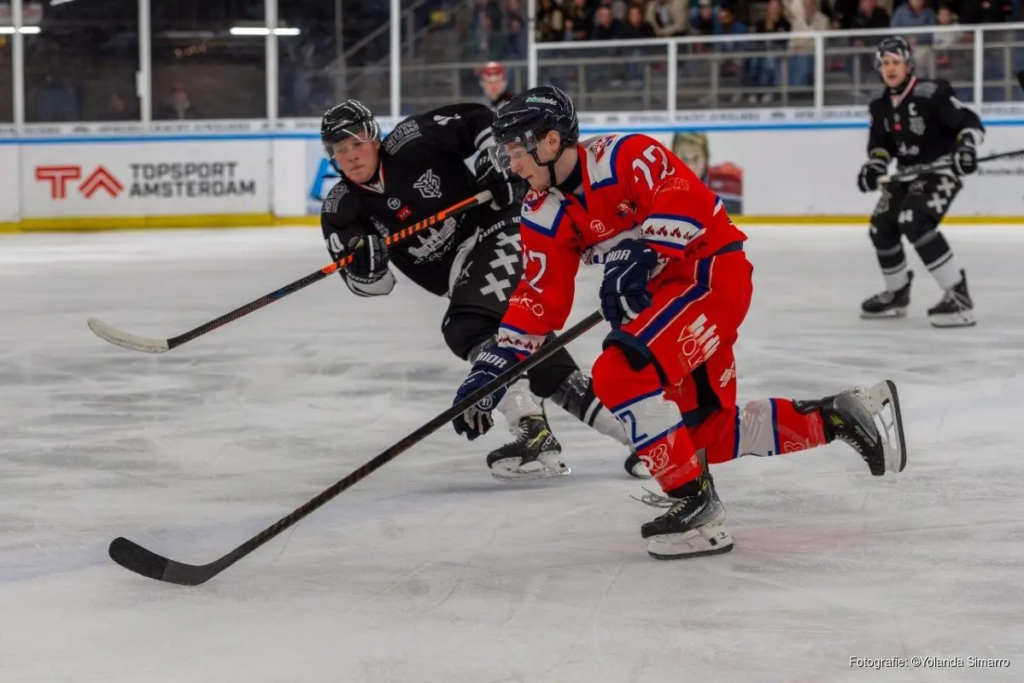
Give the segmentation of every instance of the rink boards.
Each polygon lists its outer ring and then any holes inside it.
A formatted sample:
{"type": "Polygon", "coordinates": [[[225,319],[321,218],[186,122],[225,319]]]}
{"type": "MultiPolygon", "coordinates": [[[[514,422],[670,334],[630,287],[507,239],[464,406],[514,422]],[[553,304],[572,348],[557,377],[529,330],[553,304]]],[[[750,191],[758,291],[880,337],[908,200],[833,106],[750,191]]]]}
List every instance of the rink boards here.
{"type": "MultiPolygon", "coordinates": [[[[321,199],[335,181],[318,139],[319,120],[283,120],[273,132],[264,121],[173,122],[155,125],[147,134],[138,124],[87,124],[28,126],[21,139],[0,130],[0,231],[65,230],[155,227],[217,227],[317,223],[321,199]]],[[[863,194],[856,189],[856,174],[866,155],[867,119],[863,110],[744,110],[683,113],[671,116],[659,113],[617,113],[581,115],[582,136],[639,131],[653,136],[672,148],[725,199],[731,214],[746,223],[863,223],[877,202],[877,193],[863,194]]],[[[1024,157],[985,163],[952,204],[950,222],[1024,222],[1024,157]]],[[[1024,148],[1024,107],[1000,105],[981,107],[988,132],[982,155],[1024,148]]],[[[393,122],[381,120],[385,130],[393,122]]]]}

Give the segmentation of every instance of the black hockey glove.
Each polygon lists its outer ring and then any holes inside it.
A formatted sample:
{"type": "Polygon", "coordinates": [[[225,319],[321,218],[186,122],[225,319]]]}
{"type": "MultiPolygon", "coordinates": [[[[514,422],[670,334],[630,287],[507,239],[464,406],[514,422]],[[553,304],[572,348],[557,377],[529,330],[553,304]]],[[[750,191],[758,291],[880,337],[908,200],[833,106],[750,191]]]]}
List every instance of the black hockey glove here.
{"type": "Polygon", "coordinates": [[[952,158],[953,168],[956,174],[960,176],[972,174],[977,171],[978,167],[977,162],[977,152],[975,142],[973,136],[969,134],[961,134],[958,138],[952,152],[952,158]]]}
{"type": "Polygon", "coordinates": [[[376,233],[358,233],[349,237],[345,243],[346,250],[345,255],[350,254],[354,257],[347,269],[348,277],[358,282],[366,284],[376,282],[386,275],[388,271],[389,259],[388,249],[384,238],[376,233]]]}
{"type": "Polygon", "coordinates": [[[512,178],[506,173],[499,172],[491,162],[488,154],[481,152],[475,163],[475,169],[478,191],[487,190],[491,192],[492,198],[491,204],[494,209],[500,209],[520,204],[523,196],[523,183],[517,176],[512,178]]]}
{"type": "Polygon", "coordinates": [[[887,173],[889,160],[887,157],[877,156],[873,155],[861,168],[858,178],[858,186],[862,192],[866,193],[877,190],[879,186],[879,179],[887,173]]]}

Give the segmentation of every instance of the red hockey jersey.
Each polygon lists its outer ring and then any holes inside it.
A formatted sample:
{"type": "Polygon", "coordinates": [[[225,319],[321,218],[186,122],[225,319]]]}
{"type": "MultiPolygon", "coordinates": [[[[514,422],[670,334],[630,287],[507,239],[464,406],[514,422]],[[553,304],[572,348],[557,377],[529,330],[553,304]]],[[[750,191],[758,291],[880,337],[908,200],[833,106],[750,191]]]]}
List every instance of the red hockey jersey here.
{"type": "Polygon", "coordinates": [[[630,239],[641,239],[658,252],[660,258],[651,280],[653,289],[662,281],[693,278],[695,262],[711,255],[727,245],[747,238],[729,219],[723,203],[678,157],[656,140],[643,134],[613,135],[591,138],[578,145],[584,192],[567,196],[557,188],[527,194],[522,208],[521,237],[525,272],[511,299],[498,335],[498,345],[528,354],[538,349],[548,333],[563,328],[574,301],[575,279],[580,263],[600,264],[617,243],[630,239]]]}

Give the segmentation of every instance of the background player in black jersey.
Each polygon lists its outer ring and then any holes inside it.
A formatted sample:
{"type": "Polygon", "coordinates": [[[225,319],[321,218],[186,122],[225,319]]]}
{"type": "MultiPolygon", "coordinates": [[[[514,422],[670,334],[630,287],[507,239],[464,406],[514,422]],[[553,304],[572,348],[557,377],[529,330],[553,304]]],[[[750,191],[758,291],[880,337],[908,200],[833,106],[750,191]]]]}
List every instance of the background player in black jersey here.
{"type": "Polygon", "coordinates": [[[862,317],[904,316],[909,303],[912,272],[908,270],[901,237],[906,237],[944,292],[941,301],[927,311],[934,327],[974,326],[973,307],[964,272],[957,267],[952,250],[938,226],[962,187],[960,177],[977,171],[977,149],[984,139],[984,128],[978,116],[959,101],[948,81],[920,79],[914,75],[914,63],[910,45],[902,37],[885,38],[876,50],[876,65],[886,86],[884,94],[870,104],[871,122],[867,161],[860,171],[858,185],[863,192],[875,191],[893,158],[903,167],[936,162],[949,162],[949,169],[921,175],[908,181],[886,183],[871,220],[870,234],[886,284],[886,290],[862,302],[862,317]]]}
{"type": "Polygon", "coordinates": [[[498,111],[514,97],[508,90],[508,86],[506,70],[503,64],[495,61],[490,61],[482,68],[480,76],[480,84],[490,101],[490,106],[494,111],[498,111]]]}
{"type": "MultiPolygon", "coordinates": [[[[403,120],[382,141],[379,123],[365,106],[352,99],[329,110],[322,119],[321,138],[326,152],[342,179],[325,198],[320,218],[324,237],[334,260],[353,254],[353,264],[340,271],[349,289],[358,296],[389,295],[396,283],[391,264],[422,289],[451,299],[440,329],[448,346],[460,359],[472,361],[480,351],[494,344],[498,327],[522,273],[519,221],[521,200],[525,191],[494,170],[487,153],[479,154],[473,173],[466,161],[494,144],[491,135],[492,110],[481,104],[451,105],[403,120]],[[442,224],[387,248],[384,237],[483,190],[490,189],[494,201],[445,220],[442,224]]],[[[628,447],[630,443],[620,422],[596,399],[589,379],[563,349],[515,385],[497,408],[505,417],[516,440],[490,453],[487,462],[495,477],[503,480],[555,476],[569,472],[561,458],[561,446],[550,431],[541,402],[535,397],[548,398],[588,425],[628,447]]],[[[488,431],[493,424],[488,414],[474,413],[461,420],[458,430],[473,439],[488,431]]],[[[630,453],[625,469],[636,477],[648,475],[635,453],[630,453]]]]}

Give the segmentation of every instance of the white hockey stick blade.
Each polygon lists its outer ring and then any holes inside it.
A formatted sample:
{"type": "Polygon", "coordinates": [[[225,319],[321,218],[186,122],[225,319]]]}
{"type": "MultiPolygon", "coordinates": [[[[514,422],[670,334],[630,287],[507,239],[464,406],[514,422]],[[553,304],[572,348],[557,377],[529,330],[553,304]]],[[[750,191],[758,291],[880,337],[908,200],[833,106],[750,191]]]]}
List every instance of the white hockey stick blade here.
{"type": "Polygon", "coordinates": [[[169,350],[168,340],[161,340],[143,337],[124,332],[94,317],[90,317],[87,322],[92,332],[102,339],[114,345],[130,350],[151,353],[163,353],[169,350]]]}
{"type": "Polygon", "coordinates": [[[891,472],[902,472],[906,465],[907,457],[900,403],[895,383],[889,380],[884,380],[867,389],[866,401],[870,411],[875,415],[875,422],[878,427],[882,437],[886,460],[886,469],[891,472]]]}

